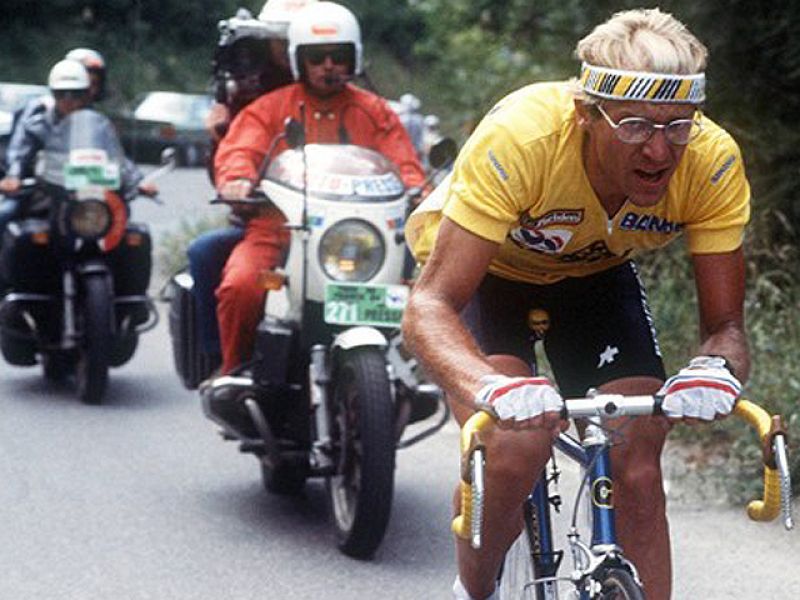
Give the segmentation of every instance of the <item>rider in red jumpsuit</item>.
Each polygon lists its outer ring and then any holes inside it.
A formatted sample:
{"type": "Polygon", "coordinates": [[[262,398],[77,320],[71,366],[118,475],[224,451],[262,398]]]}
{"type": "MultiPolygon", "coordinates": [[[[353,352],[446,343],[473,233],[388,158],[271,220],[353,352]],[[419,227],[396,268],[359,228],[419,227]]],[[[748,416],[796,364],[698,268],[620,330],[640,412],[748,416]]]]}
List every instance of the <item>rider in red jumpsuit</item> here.
{"type": "MultiPolygon", "coordinates": [[[[362,58],[359,26],[353,14],[343,6],[329,2],[318,2],[297,14],[289,28],[289,52],[293,75],[299,82],[267,94],[250,104],[237,116],[219,147],[215,159],[215,172],[218,191],[223,198],[234,201],[248,197],[256,184],[259,168],[271,144],[283,131],[287,116],[305,124],[306,143],[349,143],[374,149],[393,161],[407,187],[423,185],[424,173],[407,133],[396,115],[382,98],[347,82],[361,72],[362,58]]],[[[275,207],[265,208],[248,222],[244,238],[234,249],[224,268],[222,281],[217,290],[218,316],[223,359],[222,372],[227,373],[252,355],[256,326],[262,316],[265,291],[259,284],[259,274],[279,265],[288,237],[283,216],[275,207]]],[[[273,156],[288,148],[284,140],[280,140],[273,156]]]]}

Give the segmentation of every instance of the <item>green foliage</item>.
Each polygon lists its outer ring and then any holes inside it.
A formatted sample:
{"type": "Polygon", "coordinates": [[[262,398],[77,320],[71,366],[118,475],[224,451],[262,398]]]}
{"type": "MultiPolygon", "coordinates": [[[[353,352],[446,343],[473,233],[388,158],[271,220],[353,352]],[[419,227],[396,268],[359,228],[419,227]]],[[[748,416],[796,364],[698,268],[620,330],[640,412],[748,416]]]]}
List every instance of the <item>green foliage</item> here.
{"type": "Polygon", "coordinates": [[[157,263],[160,269],[160,273],[164,278],[168,278],[187,266],[186,250],[190,242],[201,234],[212,229],[226,226],[226,217],[206,217],[198,220],[183,219],[177,231],[165,235],[157,249],[157,263]]]}
{"type": "Polygon", "coordinates": [[[207,89],[210,79],[210,62],[218,36],[217,24],[219,20],[230,17],[242,3],[253,10],[260,9],[261,3],[250,1],[243,3],[232,0],[195,0],[188,11],[186,2],[141,0],[114,0],[94,1],[52,0],[48,2],[30,2],[26,0],[5,0],[4,5],[4,30],[0,40],[0,70],[4,81],[43,83],[51,66],[63,57],[69,49],[85,45],[99,50],[107,59],[109,88],[111,92],[110,105],[128,105],[137,94],[154,89],[163,89],[191,92],[207,89]]]}
{"type": "Polygon", "coordinates": [[[370,46],[383,48],[407,66],[412,66],[413,48],[415,41],[425,37],[426,33],[424,20],[419,12],[414,9],[412,4],[406,0],[345,0],[341,3],[346,6],[357,15],[361,26],[363,40],[370,46]]]}
{"type": "MultiPolygon", "coordinates": [[[[789,428],[790,440],[797,440],[800,435],[800,377],[795,369],[800,362],[800,291],[791,273],[798,260],[796,245],[779,244],[750,235],[746,243],[748,276],[745,310],[753,365],[750,379],[745,389],[745,396],[761,405],[771,413],[783,415],[789,428]],[[781,263],[789,264],[788,268],[777,267],[781,263]]],[[[664,251],[643,256],[639,263],[659,333],[659,338],[668,373],[673,373],[697,353],[697,306],[691,269],[682,245],[675,244],[664,251]]],[[[732,500],[738,503],[755,496],[760,492],[761,449],[751,430],[737,419],[731,418],[712,426],[678,427],[672,437],[703,447],[706,453],[725,455],[725,461],[710,461],[709,477],[727,490],[732,500]]],[[[794,443],[790,458],[795,491],[800,493],[800,452],[794,443]]],[[[751,231],[757,231],[765,226],[762,221],[784,221],[770,211],[762,211],[757,216],[751,231]]]]}

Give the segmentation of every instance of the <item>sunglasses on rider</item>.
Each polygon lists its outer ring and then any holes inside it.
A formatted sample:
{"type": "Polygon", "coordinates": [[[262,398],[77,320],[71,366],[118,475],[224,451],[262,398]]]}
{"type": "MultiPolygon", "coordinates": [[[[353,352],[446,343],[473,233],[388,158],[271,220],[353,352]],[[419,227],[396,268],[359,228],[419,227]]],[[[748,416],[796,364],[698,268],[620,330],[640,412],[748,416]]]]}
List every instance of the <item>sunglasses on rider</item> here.
{"type": "Polygon", "coordinates": [[[353,48],[347,45],[331,46],[314,46],[313,45],[304,49],[303,57],[311,66],[318,66],[324,63],[328,56],[335,65],[344,65],[351,64],[353,57],[353,48]]]}
{"type": "Polygon", "coordinates": [[[83,89],[78,90],[53,90],[52,93],[55,99],[78,99],[82,98],[87,94],[87,90],[83,89]]]}
{"type": "Polygon", "coordinates": [[[597,103],[596,108],[612,128],[617,139],[628,144],[642,144],[650,140],[657,130],[662,130],[667,141],[674,145],[687,145],[691,140],[695,139],[702,129],[702,125],[697,118],[683,119],[677,119],[664,124],[657,123],[642,117],[632,117],[622,118],[618,122],[614,122],[601,105],[597,103]]]}

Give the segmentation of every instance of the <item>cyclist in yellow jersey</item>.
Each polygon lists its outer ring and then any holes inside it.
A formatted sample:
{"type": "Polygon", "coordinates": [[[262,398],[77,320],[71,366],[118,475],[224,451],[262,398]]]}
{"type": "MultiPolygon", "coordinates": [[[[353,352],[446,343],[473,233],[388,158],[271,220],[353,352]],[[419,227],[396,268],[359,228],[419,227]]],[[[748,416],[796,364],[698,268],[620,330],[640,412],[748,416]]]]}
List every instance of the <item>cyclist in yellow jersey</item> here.
{"type": "Polygon", "coordinates": [[[744,274],[743,231],[749,217],[750,191],[738,147],[728,134],[700,112],[705,95],[706,48],[673,16],[652,8],[618,13],[579,42],[575,52],[582,64],[578,81],[529,85],[505,97],[483,119],[462,150],[451,176],[411,215],[405,231],[417,259],[426,263],[410,298],[403,325],[405,339],[446,392],[456,418],[462,424],[478,407],[489,405],[499,415],[501,428],[485,442],[493,458],[488,466],[484,545],[475,552],[466,541],[456,540],[459,575],[453,587],[456,599],[492,599],[503,555],[522,527],[520,506],[549,455],[550,442],[559,430],[562,397],[585,395],[589,388],[624,394],[663,394],[665,417],[635,420],[625,429],[625,444],[613,448],[618,535],[627,556],[637,565],[649,600],[670,597],[672,564],[659,459],[667,432],[676,420],[710,420],[728,415],[750,369],[743,323],[744,274]],[[660,247],[685,234],[696,281],[701,339],[696,358],[667,380],[646,297],[631,257],[638,251],[660,247]],[[534,339],[542,339],[558,386],[532,372],[534,339]]]}

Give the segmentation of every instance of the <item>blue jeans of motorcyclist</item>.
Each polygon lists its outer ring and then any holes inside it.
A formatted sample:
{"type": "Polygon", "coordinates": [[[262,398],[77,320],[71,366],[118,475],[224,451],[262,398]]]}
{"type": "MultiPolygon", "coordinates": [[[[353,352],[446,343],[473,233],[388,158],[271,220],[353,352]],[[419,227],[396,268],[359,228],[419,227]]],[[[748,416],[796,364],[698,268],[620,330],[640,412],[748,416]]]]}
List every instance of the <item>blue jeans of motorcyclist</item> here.
{"type": "Polygon", "coordinates": [[[200,348],[203,353],[218,356],[221,352],[218,322],[216,314],[217,302],[215,291],[220,284],[223,268],[234,247],[241,241],[244,235],[244,229],[239,227],[231,227],[212,230],[204,233],[195,239],[188,247],[189,271],[194,281],[193,292],[195,303],[196,332],[200,341],[200,348]]]}
{"type": "MultiPolygon", "coordinates": [[[[17,217],[21,211],[21,201],[19,198],[5,197],[0,196],[0,245],[5,238],[5,232],[7,225],[17,217]]],[[[3,277],[3,270],[0,268],[0,290],[4,290],[7,286],[7,283],[3,277]]]]}
{"type": "Polygon", "coordinates": [[[0,236],[4,236],[5,228],[20,212],[20,199],[15,197],[0,196],[0,236]]]}

